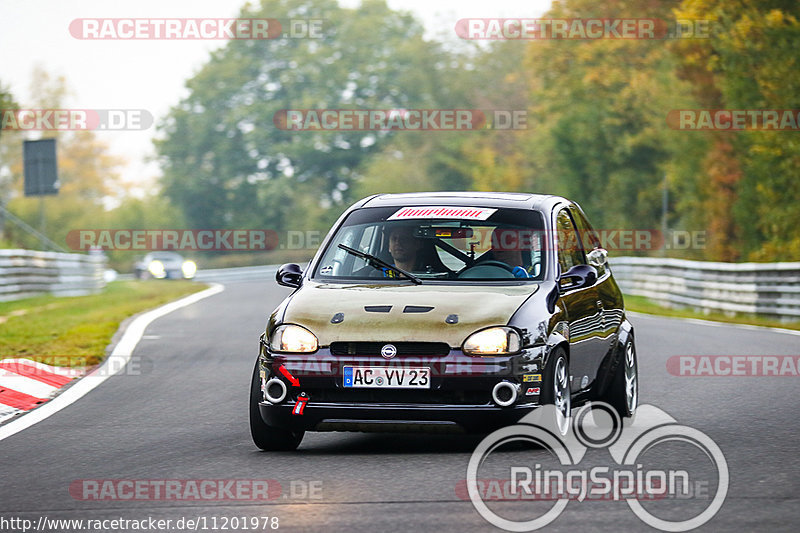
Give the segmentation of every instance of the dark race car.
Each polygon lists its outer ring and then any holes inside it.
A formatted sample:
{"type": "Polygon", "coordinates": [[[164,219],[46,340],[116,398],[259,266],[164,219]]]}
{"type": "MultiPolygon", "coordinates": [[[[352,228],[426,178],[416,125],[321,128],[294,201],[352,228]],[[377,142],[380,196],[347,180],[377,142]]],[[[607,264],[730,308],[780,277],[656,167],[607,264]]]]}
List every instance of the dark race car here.
{"type": "Polygon", "coordinates": [[[568,430],[572,406],[594,399],[610,402],[621,416],[632,416],[638,402],[637,364],[632,325],[626,319],[622,296],[606,261],[607,254],[579,206],[561,197],[510,193],[420,193],[371,196],[356,203],[340,217],[305,270],[294,264],[282,265],[277,274],[278,283],[295,289],[269,317],[252,378],[250,401],[250,430],[257,446],[266,450],[295,449],[306,431],[452,431],[487,432],[515,421],[541,405],[554,404],[555,425],[563,434],[568,430]]]}

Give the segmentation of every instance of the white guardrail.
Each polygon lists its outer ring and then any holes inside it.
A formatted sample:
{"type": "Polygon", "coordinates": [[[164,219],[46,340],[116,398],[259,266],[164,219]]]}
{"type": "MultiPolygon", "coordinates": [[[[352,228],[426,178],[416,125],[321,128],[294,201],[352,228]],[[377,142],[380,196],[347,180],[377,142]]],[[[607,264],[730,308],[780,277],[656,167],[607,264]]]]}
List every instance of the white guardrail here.
{"type": "Polygon", "coordinates": [[[42,294],[53,294],[59,296],[73,296],[89,294],[100,290],[105,286],[104,273],[106,261],[102,255],[90,255],[54,252],[35,251],[16,249],[0,249],[0,301],[9,301],[42,294]]]}
{"type": "MultiPolygon", "coordinates": [[[[706,312],[740,313],[755,314],[790,320],[800,320],[800,262],[766,263],[729,263],[694,261],[664,258],[610,257],[609,262],[616,280],[624,294],[643,296],[667,306],[686,306],[706,312]]],[[[86,294],[98,291],[104,286],[105,258],[101,256],[20,250],[0,250],[0,302],[47,293],[65,296],[86,294]]],[[[195,277],[196,281],[225,283],[239,281],[274,280],[278,265],[256,266],[200,270],[195,277]]]]}
{"type": "Polygon", "coordinates": [[[691,307],[707,313],[713,311],[727,314],[744,313],[775,317],[788,321],[800,319],[800,262],[758,263],[729,263],[696,261],[662,258],[610,257],[609,261],[613,274],[623,293],[646,297],[667,306],[691,307]]]}
{"type": "Polygon", "coordinates": [[[273,280],[280,265],[267,265],[265,266],[235,267],[231,268],[211,269],[206,269],[198,270],[194,278],[196,281],[209,282],[217,282],[221,283],[241,281],[262,280],[273,280]]]}
{"type": "MultiPolygon", "coordinates": [[[[643,296],[669,307],[682,306],[694,308],[704,312],[740,313],[755,314],[789,320],[800,320],[800,263],[730,263],[695,261],[662,258],[612,257],[609,260],[614,276],[624,294],[643,296]]],[[[195,279],[199,281],[227,282],[274,279],[278,265],[203,270],[199,271],[195,279]]]]}

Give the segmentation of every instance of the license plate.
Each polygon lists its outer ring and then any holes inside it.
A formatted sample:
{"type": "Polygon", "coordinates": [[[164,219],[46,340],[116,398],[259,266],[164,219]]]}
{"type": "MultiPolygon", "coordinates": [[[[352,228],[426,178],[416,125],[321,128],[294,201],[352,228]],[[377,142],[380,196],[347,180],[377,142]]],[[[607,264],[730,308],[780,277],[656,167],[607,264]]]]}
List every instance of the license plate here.
{"type": "Polygon", "coordinates": [[[377,388],[430,389],[430,367],[409,368],[346,366],[343,369],[343,387],[348,388],[377,388]]]}

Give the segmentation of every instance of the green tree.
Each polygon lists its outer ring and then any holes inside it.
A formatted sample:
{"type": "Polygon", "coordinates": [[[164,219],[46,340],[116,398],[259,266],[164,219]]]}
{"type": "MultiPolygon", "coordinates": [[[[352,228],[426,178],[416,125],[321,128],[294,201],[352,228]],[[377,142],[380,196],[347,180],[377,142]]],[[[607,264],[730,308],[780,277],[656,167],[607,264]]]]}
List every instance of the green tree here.
{"type": "MultiPolygon", "coordinates": [[[[9,209],[32,226],[38,228],[40,224],[40,202],[44,203],[46,233],[50,239],[63,246],[68,232],[73,229],[94,227],[104,214],[104,202],[116,189],[119,178],[118,170],[122,160],[109,154],[108,146],[91,131],[68,132],[64,131],[44,132],[44,137],[57,139],[58,176],[60,184],[59,195],[40,198],[24,197],[23,192],[23,142],[27,134],[17,131],[9,131],[0,141],[0,154],[5,165],[4,174],[4,198],[9,209]]],[[[32,103],[29,107],[35,109],[64,108],[69,89],[64,76],[54,77],[40,67],[36,67],[33,72],[31,87],[32,103]]],[[[38,248],[41,244],[38,239],[17,228],[6,225],[5,231],[8,244],[30,248],[38,248]]]]}
{"type": "MultiPolygon", "coordinates": [[[[678,175],[689,170],[673,162],[689,143],[681,132],[670,131],[665,122],[668,110],[691,107],[692,100],[688,84],[678,79],[675,73],[675,59],[662,40],[597,39],[533,41],[529,46],[526,66],[530,74],[532,127],[527,151],[535,167],[527,183],[530,188],[559,193],[578,201],[599,227],[655,229],[660,227],[662,183],[667,173],[673,188],[678,175]]],[[[669,19],[676,2],[640,0],[597,3],[586,0],[573,0],[555,5],[548,16],[555,18],[630,18],[634,12],[637,18],[669,19]]],[[[672,205],[671,227],[683,223],[672,205]]]]}
{"type": "MultiPolygon", "coordinates": [[[[720,0],[684,0],[678,13],[679,17],[712,20],[714,30],[711,39],[680,43],[683,70],[707,107],[737,109],[800,109],[800,75],[797,49],[800,44],[800,4],[790,0],[741,0],[733,3],[720,0]]],[[[800,230],[797,206],[800,201],[800,184],[796,178],[796,170],[800,164],[800,144],[795,131],[748,131],[744,132],[722,132],[715,135],[714,148],[705,163],[712,185],[707,194],[712,214],[717,220],[726,220],[726,240],[719,246],[718,257],[763,260],[800,260],[800,230]]]]}
{"type": "Polygon", "coordinates": [[[450,51],[450,63],[459,67],[449,73],[446,82],[462,91],[456,99],[441,104],[445,107],[458,107],[464,101],[467,108],[484,112],[488,127],[481,127],[474,131],[444,132],[402,132],[386,144],[381,152],[370,157],[359,170],[358,196],[382,192],[466,190],[518,191],[523,189],[524,178],[531,169],[523,142],[528,132],[495,129],[495,111],[526,113],[528,106],[528,81],[522,68],[525,46],[518,42],[500,42],[484,47],[467,41],[462,47],[450,51]]]}
{"type": "Polygon", "coordinates": [[[359,165],[376,152],[394,135],[387,132],[342,131],[285,131],[273,124],[277,112],[287,109],[325,109],[330,108],[381,109],[435,107],[438,102],[453,102],[458,91],[445,82],[450,66],[440,45],[424,40],[422,26],[408,14],[390,10],[383,0],[365,0],[359,9],[343,9],[333,0],[264,0],[258,5],[244,8],[241,17],[324,19],[322,39],[287,39],[232,41],[214,55],[201,71],[186,84],[191,94],[172,110],[163,126],[164,140],[157,144],[164,171],[163,190],[193,226],[297,227],[298,220],[328,217],[319,213],[350,203],[359,165]]]}

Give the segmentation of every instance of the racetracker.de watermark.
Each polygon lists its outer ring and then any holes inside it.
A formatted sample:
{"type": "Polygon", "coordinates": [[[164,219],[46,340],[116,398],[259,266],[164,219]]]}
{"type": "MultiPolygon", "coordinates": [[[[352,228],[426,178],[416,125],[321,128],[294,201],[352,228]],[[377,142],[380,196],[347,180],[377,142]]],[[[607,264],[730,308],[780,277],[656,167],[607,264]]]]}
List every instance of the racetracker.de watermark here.
{"type": "MultiPolygon", "coordinates": [[[[509,478],[477,479],[477,487],[483,501],[556,501],[566,496],[570,501],[624,501],[628,499],[647,501],[673,499],[708,498],[708,483],[703,481],[690,482],[688,472],[684,470],[643,470],[640,465],[632,469],[622,469],[596,466],[588,469],[573,469],[566,471],[544,468],[539,464],[513,468],[509,478]]],[[[458,498],[466,501],[470,500],[466,479],[456,483],[455,491],[458,498]]]]}
{"type": "MultiPolygon", "coordinates": [[[[449,376],[467,377],[476,376],[503,376],[516,377],[522,375],[521,379],[526,388],[525,395],[539,395],[542,376],[537,363],[515,361],[498,369],[495,364],[483,362],[472,362],[463,360],[453,361],[442,361],[442,356],[413,356],[399,355],[395,358],[379,363],[371,363],[371,370],[362,374],[365,383],[369,385],[373,383],[373,375],[383,374],[381,378],[391,384],[393,380],[398,381],[404,379],[403,373],[425,369],[432,377],[449,376]]],[[[302,360],[284,361],[279,354],[275,354],[276,360],[270,365],[274,376],[281,376],[291,382],[308,377],[316,377],[320,376],[341,378],[352,373],[354,363],[343,361],[341,355],[316,355],[302,360]]],[[[379,355],[375,353],[358,353],[349,355],[358,357],[379,355]]]]}
{"type": "Polygon", "coordinates": [[[189,229],[162,229],[156,230],[134,229],[83,229],[69,231],[66,237],[66,245],[72,250],[83,251],[99,248],[107,250],[156,251],[272,251],[278,246],[279,237],[276,231],[270,230],[242,229],[238,230],[216,229],[193,230],[189,229]]]}
{"type": "Polygon", "coordinates": [[[608,251],[645,251],[665,249],[677,250],[704,249],[706,245],[706,231],[670,230],[665,233],[660,230],[634,229],[605,229],[572,231],[558,230],[547,231],[537,230],[495,228],[484,231],[474,230],[472,240],[495,250],[510,251],[546,250],[549,235],[553,235],[559,250],[578,250],[591,251],[596,245],[608,251]]]}
{"type": "Polygon", "coordinates": [[[671,110],[667,115],[666,122],[671,129],[691,131],[800,131],[800,110],[794,109],[684,109],[682,110],[671,110]]]}
{"type": "Polygon", "coordinates": [[[265,40],[281,38],[307,38],[318,39],[324,36],[324,19],[292,19],[284,20],[272,18],[77,18],[69,24],[69,32],[73,38],[84,40],[265,40]]]}
{"type": "Polygon", "coordinates": [[[128,501],[270,501],[279,498],[282,491],[280,483],[270,479],[83,479],[73,481],[69,487],[69,492],[73,499],[84,501],[113,501],[117,500],[128,501]]]}
{"type": "MultiPolygon", "coordinates": [[[[179,229],[78,229],[67,232],[66,245],[74,251],[87,251],[98,248],[105,250],[158,251],[230,251],[317,250],[326,234],[318,230],[293,230],[279,231],[264,229],[211,229],[201,230],[179,229]]],[[[665,249],[672,250],[696,250],[705,248],[707,239],[706,231],[669,230],[666,234],[659,230],[633,229],[603,229],[575,232],[478,227],[473,230],[468,240],[477,243],[477,250],[536,251],[547,249],[547,235],[555,237],[559,250],[579,250],[592,251],[595,243],[609,252],[649,251],[665,249]]],[[[436,235],[451,242],[462,238],[457,232],[450,235],[436,235]]]]}
{"type": "Polygon", "coordinates": [[[654,18],[572,18],[568,19],[530,18],[465,18],[457,21],[455,31],[458,37],[469,40],[595,40],[604,39],[649,40],[704,38],[709,38],[711,34],[711,20],[683,19],[671,21],[654,18]]]}
{"type": "Polygon", "coordinates": [[[100,131],[139,131],[149,129],[154,123],[154,118],[151,112],[144,109],[43,109],[0,109],[0,130],[11,131],[77,131],[81,130],[100,131]]]}
{"type": "Polygon", "coordinates": [[[689,377],[800,377],[800,355],[678,355],[668,358],[666,365],[667,370],[672,376],[689,377]]]}
{"type": "Polygon", "coordinates": [[[279,499],[298,501],[318,501],[323,499],[323,481],[294,479],[282,484],[274,479],[240,479],[78,479],[69,484],[69,493],[73,499],[81,501],[243,501],[251,502],[272,501],[279,499]]]}
{"type": "Polygon", "coordinates": [[[0,363],[0,375],[18,375],[44,381],[56,376],[70,379],[87,375],[98,376],[110,376],[120,374],[131,376],[138,376],[151,373],[154,365],[154,360],[146,356],[140,356],[110,355],[99,364],[96,357],[92,357],[72,355],[48,355],[37,357],[47,363],[38,362],[28,358],[3,359],[0,363]]]}
{"type": "Polygon", "coordinates": [[[284,109],[276,112],[273,117],[273,124],[281,130],[296,131],[466,131],[492,129],[497,130],[523,130],[528,128],[527,110],[434,109],[284,109]]]}

